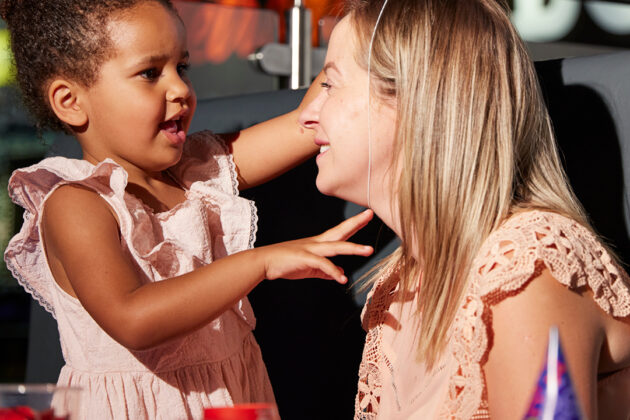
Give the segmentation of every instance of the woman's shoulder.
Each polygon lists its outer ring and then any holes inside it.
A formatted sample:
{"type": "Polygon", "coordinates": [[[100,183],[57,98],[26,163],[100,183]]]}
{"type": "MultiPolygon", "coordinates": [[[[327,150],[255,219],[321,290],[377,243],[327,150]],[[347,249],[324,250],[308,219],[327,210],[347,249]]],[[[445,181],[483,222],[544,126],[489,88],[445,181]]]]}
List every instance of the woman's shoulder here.
{"type": "MultiPolygon", "coordinates": [[[[468,289],[454,321],[453,332],[453,354],[457,362],[457,368],[449,386],[455,390],[463,380],[467,383],[448,405],[454,411],[463,404],[472,407],[470,415],[479,408],[486,409],[488,403],[484,399],[484,380],[481,366],[488,363],[489,350],[505,344],[497,328],[504,324],[503,332],[519,332],[516,350],[522,347],[523,337],[542,337],[546,340],[546,332],[527,333],[525,327],[539,328],[541,317],[547,316],[553,319],[560,319],[559,311],[574,313],[572,320],[576,326],[593,314],[601,313],[597,307],[616,318],[630,314],[630,282],[627,275],[612,256],[597,235],[574,219],[551,211],[533,210],[514,214],[490,234],[482,246],[470,269],[468,289]],[[566,293],[571,289],[578,293],[566,293]]],[[[507,351],[511,359],[516,355],[507,351]]],[[[537,347],[545,348],[542,341],[537,347]]],[[[599,320],[606,318],[603,314],[599,320]]]]}
{"type": "Polygon", "coordinates": [[[574,219],[551,211],[533,210],[515,214],[488,236],[472,266],[473,284],[480,296],[511,294],[517,292],[546,268],[554,279],[572,289],[587,286],[593,291],[595,300],[607,312],[617,316],[624,316],[630,313],[630,282],[627,274],[592,230],[584,226],[574,219]]]}
{"type": "Polygon", "coordinates": [[[540,234],[544,235],[546,231],[552,231],[560,229],[567,229],[573,231],[576,229],[581,230],[590,231],[575,220],[565,215],[550,210],[536,209],[519,211],[513,214],[501,223],[501,225],[490,234],[489,239],[515,232],[525,232],[530,233],[537,230],[540,234]]]}

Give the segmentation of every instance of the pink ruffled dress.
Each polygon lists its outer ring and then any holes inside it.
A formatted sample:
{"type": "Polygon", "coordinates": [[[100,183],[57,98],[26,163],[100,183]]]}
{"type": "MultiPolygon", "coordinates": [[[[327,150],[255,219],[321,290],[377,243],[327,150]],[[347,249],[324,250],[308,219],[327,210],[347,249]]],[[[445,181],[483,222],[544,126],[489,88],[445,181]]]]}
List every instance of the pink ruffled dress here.
{"type": "MultiPolygon", "coordinates": [[[[570,288],[589,287],[602,310],[614,317],[624,317],[630,315],[630,282],[626,273],[617,265],[591,232],[573,220],[551,212],[529,211],[513,216],[487,238],[471,267],[468,287],[450,330],[449,345],[431,372],[416,360],[417,338],[417,291],[400,291],[395,272],[385,274],[373,286],[362,315],[367,336],[359,374],[358,391],[355,404],[355,420],[436,419],[489,419],[486,387],[482,368],[489,349],[489,335],[491,331],[491,307],[506,298],[522,291],[529,281],[537,276],[543,264],[559,282],[570,288]]],[[[630,367],[598,381],[598,406],[600,419],[614,420],[630,418],[630,367]]]]}
{"type": "Polygon", "coordinates": [[[212,322],[195,332],[144,351],[133,351],[123,347],[98,326],[77,300],[63,291],[52,277],[43,247],[40,228],[42,210],[47,197],[59,186],[67,184],[81,185],[96,191],[115,211],[120,224],[121,246],[134,264],[139,278],[148,283],[183,274],[228,255],[252,247],[255,239],[257,218],[254,203],[238,196],[235,166],[226,146],[209,132],[191,134],[186,144],[181,162],[169,172],[186,190],[186,201],[168,211],[155,213],[140,200],[125,191],[128,173],[113,161],[106,160],[95,166],[86,161],[56,157],[46,159],[38,164],[13,172],[9,185],[12,200],[26,209],[22,229],[11,241],[5,252],[5,261],[22,286],[57,319],[65,365],[61,371],[58,384],[81,387],[83,391],[80,419],[203,419],[203,408],[249,402],[274,402],[274,397],[260,350],[252,334],[255,319],[248,300],[244,298],[212,322]]]}

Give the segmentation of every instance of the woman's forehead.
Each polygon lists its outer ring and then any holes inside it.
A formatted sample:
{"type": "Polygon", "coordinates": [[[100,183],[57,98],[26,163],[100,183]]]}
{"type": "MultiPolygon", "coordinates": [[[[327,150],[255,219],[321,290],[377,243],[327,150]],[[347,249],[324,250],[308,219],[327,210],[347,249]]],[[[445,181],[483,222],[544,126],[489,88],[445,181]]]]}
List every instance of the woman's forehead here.
{"type": "Polygon", "coordinates": [[[335,71],[339,73],[343,73],[347,71],[351,71],[356,64],[355,56],[356,52],[356,37],[352,26],[352,22],[348,17],[344,17],[333,29],[328,47],[324,69],[326,73],[335,71]]]}

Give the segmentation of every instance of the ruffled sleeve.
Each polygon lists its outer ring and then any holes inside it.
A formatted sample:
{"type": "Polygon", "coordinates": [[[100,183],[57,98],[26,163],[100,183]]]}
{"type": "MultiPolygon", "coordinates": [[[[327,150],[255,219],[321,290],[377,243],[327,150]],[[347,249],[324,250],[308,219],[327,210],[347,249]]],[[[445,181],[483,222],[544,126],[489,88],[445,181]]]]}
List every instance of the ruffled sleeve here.
{"type": "Polygon", "coordinates": [[[491,294],[496,301],[525,286],[535,272],[537,262],[543,263],[557,280],[569,288],[587,286],[593,291],[595,300],[604,311],[616,317],[623,317],[630,314],[630,285],[627,274],[613,259],[607,251],[590,231],[576,222],[557,214],[537,212],[513,219],[490,240],[477,263],[480,278],[479,285],[481,295],[488,299],[491,294]],[[513,251],[510,258],[505,256],[513,251]]]}
{"type": "Polygon", "coordinates": [[[46,159],[35,165],[15,171],[10,178],[8,187],[10,196],[14,203],[24,208],[24,220],[20,232],[13,237],[6,248],[4,256],[7,266],[19,283],[48,311],[55,317],[52,296],[52,286],[45,254],[42,243],[39,225],[45,201],[56,188],[69,183],[80,184],[96,191],[107,200],[122,200],[127,180],[126,172],[112,161],[108,159],[95,166],[85,161],[57,157],[46,159]]]}
{"type": "Polygon", "coordinates": [[[594,299],[603,310],[615,317],[623,317],[630,314],[630,283],[628,276],[591,232],[577,222],[555,213],[538,211],[530,211],[512,217],[486,240],[472,266],[469,279],[469,289],[455,318],[453,326],[453,354],[458,363],[449,383],[449,400],[442,415],[455,418],[469,418],[474,415],[487,414],[482,366],[487,356],[491,322],[490,311],[492,306],[521,290],[546,267],[554,278],[569,288],[589,287],[593,292],[594,299]]]}
{"type": "Polygon", "coordinates": [[[234,195],[238,195],[238,184],[236,168],[231,154],[228,147],[223,140],[209,131],[202,131],[191,134],[187,139],[180,162],[169,170],[183,185],[188,190],[194,182],[200,181],[211,187],[216,188],[226,193],[234,195]]]}

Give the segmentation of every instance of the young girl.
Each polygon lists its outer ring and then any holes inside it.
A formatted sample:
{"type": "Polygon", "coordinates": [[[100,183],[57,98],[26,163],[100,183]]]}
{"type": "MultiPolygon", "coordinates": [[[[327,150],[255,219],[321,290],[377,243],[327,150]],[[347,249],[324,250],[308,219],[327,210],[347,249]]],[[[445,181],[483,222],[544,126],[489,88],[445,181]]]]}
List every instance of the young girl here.
{"type": "Polygon", "coordinates": [[[195,108],[195,97],[186,74],[188,56],[184,26],[169,0],[7,0],[2,3],[2,16],[10,28],[18,78],[25,100],[43,127],[62,129],[74,135],[83,149],[83,161],[56,157],[13,173],[9,187],[13,200],[26,209],[23,227],[6,248],[5,261],[21,284],[57,319],[65,362],[58,384],[83,388],[81,419],[163,419],[202,418],[202,408],[248,402],[275,401],[259,349],[251,332],[256,323],[245,295],[263,279],[317,277],[346,282],[343,272],[326,258],[339,254],[370,255],[371,248],[344,241],[369,221],[371,214],[367,211],[316,237],[253,249],[256,218],[254,204],[237,196],[238,189],[254,185],[278,174],[314,151],[311,135],[300,128],[295,112],[242,132],[229,144],[207,131],[186,136],[195,108]]]}
{"type": "Polygon", "coordinates": [[[535,72],[524,45],[509,20],[507,3],[497,0],[358,0],[351,2],[349,14],[334,28],[325,63],[325,88],[304,110],[299,119],[305,127],[313,129],[321,151],[317,158],[319,191],[367,205],[401,237],[401,247],[380,267],[364,310],[363,323],[368,333],[359,375],[355,419],[524,419],[544,362],[550,326],[557,325],[575,390],[586,419],[627,419],[630,415],[630,287],[628,276],[593,232],[564,175],[535,72]]]}

